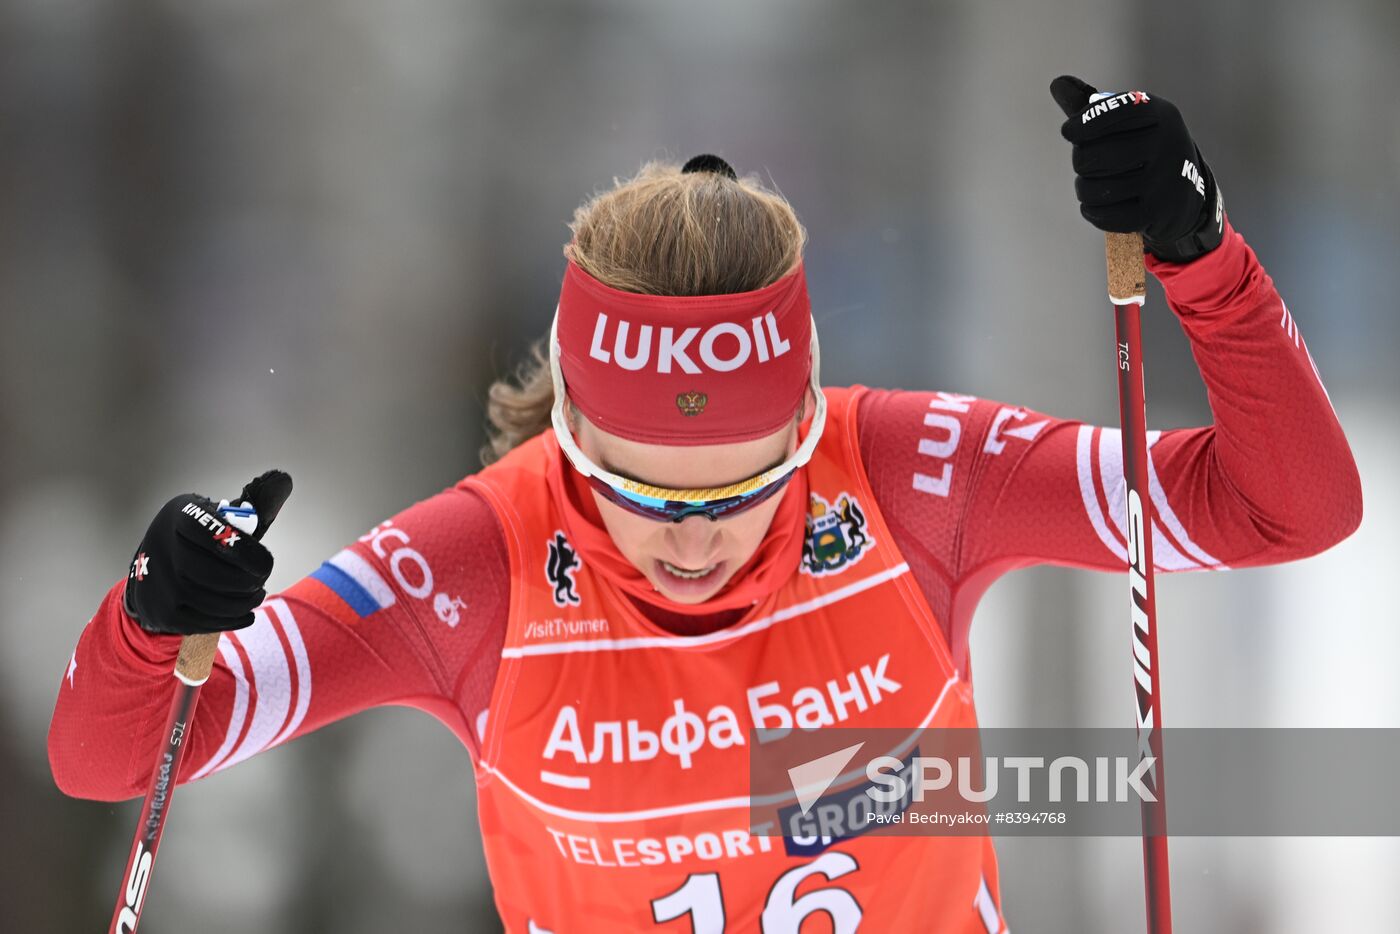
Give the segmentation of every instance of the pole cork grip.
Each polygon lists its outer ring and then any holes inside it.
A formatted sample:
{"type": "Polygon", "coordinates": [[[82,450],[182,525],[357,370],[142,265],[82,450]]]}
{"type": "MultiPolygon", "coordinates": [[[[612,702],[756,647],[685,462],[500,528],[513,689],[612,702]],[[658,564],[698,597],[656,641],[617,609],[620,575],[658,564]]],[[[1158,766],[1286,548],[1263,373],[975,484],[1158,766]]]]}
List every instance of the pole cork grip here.
{"type": "Polygon", "coordinates": [[[181,642],[174,673],[182,681],[192,686],[201,684],[209,677],[218,647],[220,633],[215,632],[185,636],[181,642]]]}
{"type": "Polygon", "coordinates": [[[1115,304],[1143,303],[1145,299],[1145,271],[1143,255],[1143,242],[1140,234],[1107,232],[1105,236],[1106,250],[1108,295],[1115,304]]]}

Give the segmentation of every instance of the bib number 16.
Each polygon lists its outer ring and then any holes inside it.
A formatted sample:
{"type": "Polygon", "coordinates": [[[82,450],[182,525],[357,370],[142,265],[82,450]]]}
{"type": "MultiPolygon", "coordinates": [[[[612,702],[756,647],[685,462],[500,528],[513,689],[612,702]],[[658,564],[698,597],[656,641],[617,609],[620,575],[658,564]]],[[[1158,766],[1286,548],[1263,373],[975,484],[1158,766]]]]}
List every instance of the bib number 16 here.
{"type": "MultiPolygon", "coordinates": [[[[792,869],[780,876],[771,887],[761,915],[761,931],[765,934],[798,934],[802,921],[815,912],[826,912],[831,919],[835,934],[854,934],[862,917],[860,905],[849,891],[832,886],[797,896],[796,889],[808,877],[818,873],[828,880],[835,880],[859,868],[855,859],[846,853],[831,851],[806,864],[792,869]]],[[[691,874],[682,886],[670,893],[653,900],[651,904],[654,920],[659,924],[690,915],[694,934],[723,934],[726,922],[719,873],[691,874]]]]}

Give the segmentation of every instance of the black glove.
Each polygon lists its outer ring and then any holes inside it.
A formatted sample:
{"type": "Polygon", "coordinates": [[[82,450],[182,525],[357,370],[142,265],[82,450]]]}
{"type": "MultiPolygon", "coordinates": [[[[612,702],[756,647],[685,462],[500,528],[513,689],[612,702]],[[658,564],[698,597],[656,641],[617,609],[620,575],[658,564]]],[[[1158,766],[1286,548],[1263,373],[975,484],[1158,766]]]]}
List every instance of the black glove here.
{"type": "Polygon", "coordinates": [[[165,503],[150,525],[131,564],[125,589],[124,608],[147,632],[184,635],[233,630],[253,624],[253,611],[265,598],[264,586],[274,565],[271,553],[259,542],[292,490],[291,476],[280,470],[269,470],[246,485],[232,507],[195,494],[182,494],[165,503]]]}
{"type": "Polygon", "coordinates": [[[1213,250],[1223,240],[1223,204],[1213,175],[1190,136],[1178,109],[1165,99],[1141,92],[1127,92],[1090,103],[1097,89],[1073,76],[1060,76],[1049,85],[1053,98],[1069,119],[1061,127],[1062,136],[1073,144],[1072,164],[1077,176],[1075,186],[1083,217],[1100,230],[1142,233],[1146,249],[1160,259],[1183,263],[1213,250]]]}

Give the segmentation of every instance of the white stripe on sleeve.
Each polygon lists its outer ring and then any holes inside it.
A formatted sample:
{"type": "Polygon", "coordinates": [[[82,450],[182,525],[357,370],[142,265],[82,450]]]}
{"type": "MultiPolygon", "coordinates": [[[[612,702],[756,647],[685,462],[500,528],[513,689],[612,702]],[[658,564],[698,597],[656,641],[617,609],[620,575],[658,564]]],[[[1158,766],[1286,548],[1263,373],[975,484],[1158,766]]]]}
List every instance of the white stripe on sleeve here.
{"type": "Polygon", "coordinates": [[[235,684],[235,692],[233,704],[224,740],[213,756],[198,770],[191,776],[191,780],[200,778],[219,767],[232,749],[245,722],[249,698],[249,688],[241,660],[229,634],[225,633],[220,636],[219,645],[219,652],[232,673],[235,684]]]}
{"type": "Polygon", "coordinates": [[[283,632],[292,650],[297,673],[297,699],[295,708],[285,727],[277,736],[272,745],[280,744],[301,725],[309,707],[312,689],[312,674],[306,647],[293,613],[287,603],[281,599],[274,599],[267,603],[273,609],[282,625],[283,632]]]}
{"type": "Polygon", "coordinates": [[[232,637],[242,645],[250,661],[256,698],[251,725],[242,743],[221,768],[231,766],[259,752],[267,746],[285,723],[291,703],[291,673],[286,652],[265,607],[260,607],[256,612],[254,625],[233,633],[232,637]]]}

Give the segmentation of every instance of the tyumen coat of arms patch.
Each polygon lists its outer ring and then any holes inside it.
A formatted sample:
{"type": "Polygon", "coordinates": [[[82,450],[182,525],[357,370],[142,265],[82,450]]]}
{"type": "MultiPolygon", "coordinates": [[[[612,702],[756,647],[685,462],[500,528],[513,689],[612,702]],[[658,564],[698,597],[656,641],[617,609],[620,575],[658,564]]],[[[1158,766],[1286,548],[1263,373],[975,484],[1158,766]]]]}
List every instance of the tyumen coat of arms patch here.
{"type": "Polygon", "coordinates": [[[575,571],[582,566],[582,561],[562,531],[556,530],[553,537],[548,543],[548,555],[545,566],[546,575],[553,592],[553,601],[558,607],[577,606],[582,602],[576,588],[575,571]]]}
{"type": "Polygon", "coordinates": [[[866,519],[855,498],[843,491],[832,504],[818,494],[812,492],[806,519],[806,534],[803,546],[801,571],[815,576],[836,573],[857,562],[874,542],[866,528],[866,519]]]}

